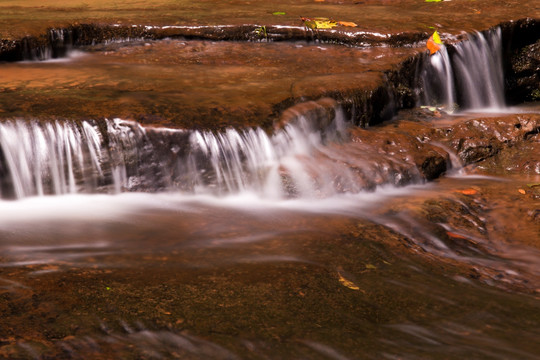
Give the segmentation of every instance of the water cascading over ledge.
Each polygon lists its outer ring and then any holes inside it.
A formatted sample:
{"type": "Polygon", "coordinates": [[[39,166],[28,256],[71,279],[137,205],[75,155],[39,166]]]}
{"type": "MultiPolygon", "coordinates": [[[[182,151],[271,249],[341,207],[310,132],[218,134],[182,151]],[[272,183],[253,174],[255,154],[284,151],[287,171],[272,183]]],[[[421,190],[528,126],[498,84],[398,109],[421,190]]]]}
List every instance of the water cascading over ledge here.
{"type": "Polygon", "coordinates": [[[349,138],[350,134],[342,111],[338,108],[334,119],[322,130],[313,126],[314,122],[302,116],[270,136],[260,128],[241,130],[229,129],[219,133],[161,128],[143,128],[138,123],[120,120],[82,123],[64,122],[46,123],[15,121],[0,124],[0,168],[1,198],[19,199],[32,196],[77,193],[157,192],[170,191],[185,194],[204,194],[218,197],[237,194],[248,194],[267,199],[281,199],[296,198],[313,199],[328,198],[338,194],[354,194],[375,189],[382,185],[399,186],[421,182],[433,178],[432,169],[442,174],[447,168],[446,157],[431,146],[421,144],[418,140],[406,146],[416,149],[418,157],[393,149],[383,151],[362,141],[362,134],[349,138]]]}
{"type": "Polygon", "coordinates": [[[137,123],[119,120],[106,121],[106,131],[102,132],[97,122],[51,122],[47,123],[12,121],[0,124],[0,167],[2,198],[21,198],[45,194],[90,193],[133,191],[180,191],[188,193],[208,193],[218,195],[251,192],[267,197],[278,198],[291,195],[314,196],[323,192],[327,194],[346,190],[357,192],[361,188],[354,180],[346,166],[331,165],[334,161],[324,156],[324,143],[341,140],[345,135],[342,113],[338,111],[336,118],[324,132],[312,128],[309,121],[303,118],[270,136],[259,128],[240,131],[232,129],[219,133],[153,128],[144,129],[137,123]],[[316,155],[320,162],[315,166],[311,162],[316,155]],[[335,182],[336,177],[340,178],[339,187],[335,182]]]}
{"type": "Polygon", "coordinates": [[[444,46],[436,53],[427,57],[424,61],[419,76],[419,102],[423,105],[441,105],[450,111],[457,109],[464,110],[490,108],[495,109],[505,107],[502,43],[502,34],[500,26],[483,33],[479,32],[470,35],[468,39],[448,48],[444,46]]]}

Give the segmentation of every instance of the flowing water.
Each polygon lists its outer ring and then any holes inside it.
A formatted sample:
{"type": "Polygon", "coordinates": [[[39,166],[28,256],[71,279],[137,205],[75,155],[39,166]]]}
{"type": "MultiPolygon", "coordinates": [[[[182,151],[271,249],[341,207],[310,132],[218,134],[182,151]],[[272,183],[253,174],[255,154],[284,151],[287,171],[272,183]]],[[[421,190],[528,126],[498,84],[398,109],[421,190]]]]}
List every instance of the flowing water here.
{"type": "MultiPolygon", "coordinates": [[[[44,124],[20,121],[0,123],[0,140],[5,178],[2,194],[19,199],[35,195],[102,192],[115,193],[123,191],[181,191],[192,194],[204,194],[225,195],[251,192],[258,195],[278,199],[287,195],[287,189],[305,197],[312,197],[321,192],[336,193],[334,177],[350,178],[347,167],[334,164],[336,174],[328,174],[328,168],[321,163],[316,166],[310,166],[310,159],[314,153],[325,153],[324,143],[338,141],[346,136],[343,116],[339,110],[336,119],[322,132],[314,127],[303,117],[270,136],[260,128],[241,131],[230,129],[222,133],[165,129],[144,129],[137,123],[119,120],[105,121],[106,131],[101,133],[97,123],[85,122],[80,124],[53,122],[44,124]]],[[[340,183],[357,192],[355,183],[340,183]]]]}
{"type": "Polygon", "coordinates": [[[451,111],[458,109],[463,110],[494,109],[501,109],[505,107],[504,96],[504,77],[502,55],[501,29],[497,27],[484,33],[478,32],[469,36],[468,41],[464,41],[454,46],[451,55],[447,48],[443,45],[440,51],[429,57],[425,66],[421,71],[420,78],[422,83],[421,98],[423,104],[432,105],[440,105],[451,111]]]}
{"type": "MultiPolygon", "coordinates": [[[[321,128],[316,120],[303,115],[271,134],[259,128],[216,132],[149,127],[127,120],[48,121],[16,120],[0,123],[0,309],[4,315],[0,327],[0,358],[194,358],[244,358],[387,359],[452,358],[536,359],[540,329],[538,229],[535,224],[535,186],[524,198],[516,190],[539,181],[538,174],[505,177],[473,176],[455,160],[453,175],[428,183],[403,149],[392,153],[351,138],[350,123],[338,105],[333,120],[321,128]]],[[[450,56],[445,50],[431,57],[423,73],[426,101],[440,103],[469,109],[503,107],[499,57],[500,31],[473,35],[470,42],[457,45],[450,56]],[[471,69],[471,52],[483,55],[474,61],[484,66],[471,69]],[[429,86],[426,77],[439,79],[429,86]]],[[[374,137],[389,130],[383,127],[367,133],[374,137]]]]}

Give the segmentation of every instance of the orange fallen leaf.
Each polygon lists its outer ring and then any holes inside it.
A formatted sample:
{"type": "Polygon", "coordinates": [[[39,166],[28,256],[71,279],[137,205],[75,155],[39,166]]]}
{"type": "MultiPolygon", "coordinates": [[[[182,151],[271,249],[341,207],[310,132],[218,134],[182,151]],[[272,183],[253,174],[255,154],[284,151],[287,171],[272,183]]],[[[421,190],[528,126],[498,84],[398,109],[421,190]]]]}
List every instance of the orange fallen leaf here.
{"type": "Polygon", "coordinates": [[[465,195],[475,195],[477,192],[477,190],[470,188],[472,189],[456,190],[454,191],[465,195]]]}
{"type": "Polygon", "coordinates": [[[525,195],[526,193],[526,191],[525,190],[520,188],[519,190],[518,188],[518,192],[521,194],[525,195]]]}
{"type": "Polygon", "coordinates": [[[355,27],[359,26],[357,24],[353,22],[343,21],[338,21],[338,24],[342,26],[351,27],[355,27]]]}
{"type": "Polygon", "coordinates": [[[438,51],[440,50],[440,45],[437,44],[430,38],[427,43],[427,47],[430,52],[430,55],[432,55],[438,51]]]}
{"type": "Polygon", "coordinates": [[[441,49],[442,42],[439,35],[437,31],[436,30],[428,40],[427,43],[427,47],[430,52],[430,55],[432,55],[441,49]]]}
{"type": "Polygon", "coordinates": [[[447,231],[449,232],[446,232],[447,235],[452,238],[461,239],[466,239],[468,238],[462,235],[451,232],[447,231]]]}

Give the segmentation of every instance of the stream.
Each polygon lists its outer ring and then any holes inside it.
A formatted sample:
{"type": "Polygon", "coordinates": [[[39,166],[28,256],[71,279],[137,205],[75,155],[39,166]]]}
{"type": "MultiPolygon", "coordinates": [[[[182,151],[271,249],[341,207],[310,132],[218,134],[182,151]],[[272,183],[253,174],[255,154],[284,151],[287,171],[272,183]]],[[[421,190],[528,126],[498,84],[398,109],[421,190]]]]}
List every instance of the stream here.
{"type": "Polygon", "coordinates": [[[325,115],[296,112],[274,128],[253,125],[248,118],[245,125],[220,129],[182,128],[159,119],[152,125],[130,119],[128,108],[154,102],[173,112],[184,102],[210,102],[227,92],[232,113],[243,113],[234,106],[245,101],[257,109],[245,117],[269,113],[264,101],[327,86],[343,86],[361,72],[369,85],[384,80],[382,68],[414,53],[417,49],[358,49],[318,43],[248,44],[175,40],[120,42],[78,48],[62,59],[1,64],[3,92],[0,101],[9,101],[8,92],[25,91],[23,95],[36,100],[35,112],[47,115],[47,96],[56,96],[67,101],[63,118],[14,117],[0,124],[0,358],[13,359],[446,359],[538,359],[540,351],[540,229],[539,104],[533,103],[512,107],[505,105],[501,29],[494,28],[427,59],[418,71],[417,107],[397,112],[390,121],[360,129],[344,104],[317,105],[325,115]],[[355,67],[313,76],[312,69],[288,69],[290,82],[272,75],[301,52],[303,58],[324,53],[341,57],[328,67],[343,68],[347,61],[355,61],[355,67]],[[101,95],[85,108],[117,109],[126,118],[69,119],[69,111],[101,91],[101,95]],[[182,94],[173,92],[176,76],[183,80],[182,94]],[[228,80],[220,89],[213,85],[217,76],[228,80]],[[224,71],[206,72],[207,67],[224,66],[224,71]],[[384,65],[371,65],[373,59],[384,59],[384,65]],[[183,66],[193,70],[184,76],[180,72],[183,66]],[[473,142],[483,136],[492,143],[473,142]]]}

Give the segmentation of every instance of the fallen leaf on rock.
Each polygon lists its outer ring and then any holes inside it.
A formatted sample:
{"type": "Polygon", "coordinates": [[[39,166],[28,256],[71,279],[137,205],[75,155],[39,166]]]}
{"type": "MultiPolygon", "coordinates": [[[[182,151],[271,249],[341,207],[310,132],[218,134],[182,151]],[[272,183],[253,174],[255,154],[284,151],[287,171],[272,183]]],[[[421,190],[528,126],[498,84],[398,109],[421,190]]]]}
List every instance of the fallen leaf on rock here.
{"type": "Polygon", "coordinates": [[[447,231],[449,232],[446,232],[447,236],[452,237],[450,238],[462,239],[466,239],[468,238],[464,236],[456,233],[451,232],[447,231]]]}
{"type": "Polygon", "coordinates": [[[367,264],[365,265],[366,269],[376,269],[378,268],[374,265],[370,264],[367,264]]]}
{"type": "Polygon", "coordinates": [[[472,189],[456,190],[454,191],[465,195],[475,195],[477,192],[477,190],[470,188],[472,189]]]}
{"type": "Polygon", "coordinates": [[[425,0],[425,2],[440,2],[443,0],[425,0]]]}
{"type": "Polygon", "coordinates": [[[438,108],[434,106],[423,106],[419,107],[422,109],[426,109],[432,112],[434,112],[438,111],[438,108]]]}
{"type": "Polygon", "coordinates": [[[428,50],[430,51],[430,55],[432,55],[441,49],[442,42],[439,35],[437,31],[436,30],[428,40],[426,45],[427,45],[428,50]]]}
{"type": "Polygon", "coordinates": [[[278,12],[273,12],[272,15],[286,15],[286,14],[285,12],[277,11],[278,12]]]}
{"type": "Polygon", "coordinates": [[[442,44],[442,42],[439,35],[437,31],[434,31],[433,35],[432,33],[432,38],[435,43],[438,44],[442,44]]]}
{"type": "Polygon", "coordinates": [[[342,26],[351,27],[355,27],[359,26],[357,24],[353,22],[343,21],[338,21],[338,24],[342,26]]]}
{"type": "Polygon", "coordinates": [[[349,280],[342,276],[342,274],[338,272],[339,280],[340,283],[344,286],[350,289],[357,291],[361,289],[353,282],[349,280]]]}
{"type": "Polygon", "coordinates": [[[519,190],[518,188],[518,192],[521,194],[525,195],[526,193],[526,191],[525,190],[520,188],[519,190]]]}
{"type": "Polygon", "coordinates": [[[531,183],[526,185],[531,188],[537,187],[540,187],[540,183],[531,183]]]}
{"type": "Polygon", "coordinates": [[[310,28],[311,29],[330,29],[336,26],[337,26],[337,22],[331,19],[318,17],[313,19],[301,17],[301,19],[306,27],[310,28]]]}
{"type": "Polygon", "coordinates": [[[337,24],[335,21],[331,20],[316,20],[318,19],[314,20],[317,29],[329,29],[334,27],[338,25],[337,24]]]}

